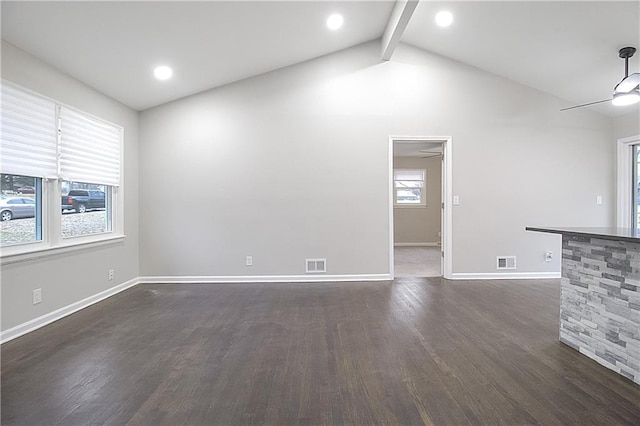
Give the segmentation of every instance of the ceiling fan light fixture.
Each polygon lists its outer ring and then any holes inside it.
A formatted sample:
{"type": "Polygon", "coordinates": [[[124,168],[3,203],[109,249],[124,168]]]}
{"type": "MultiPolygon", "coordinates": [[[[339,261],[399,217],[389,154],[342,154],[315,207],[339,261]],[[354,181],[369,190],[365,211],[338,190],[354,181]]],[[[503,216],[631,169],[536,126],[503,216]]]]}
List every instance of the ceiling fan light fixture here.
{"type": "Polygon", "coordinates": [[[614,93],[612,101],[612,105],[621,106],[631,105],[640,102],[640,91],[636,89],[636,90],[626,93],[614,93]]]}
{"type": "Polygon", "coordinates": [[[625,60],[625,69],[624,78],[614,87],[612,99],[607,99],[564,108],[559,111],[565,111],[598,104],[611,101],[614,106],[621,106],[632,105],[640,102],[640,73],[635,73],[629,74],[629,59],[637,52],[635,47],[628,46],[619,50],[619,57],[625,60]]]}

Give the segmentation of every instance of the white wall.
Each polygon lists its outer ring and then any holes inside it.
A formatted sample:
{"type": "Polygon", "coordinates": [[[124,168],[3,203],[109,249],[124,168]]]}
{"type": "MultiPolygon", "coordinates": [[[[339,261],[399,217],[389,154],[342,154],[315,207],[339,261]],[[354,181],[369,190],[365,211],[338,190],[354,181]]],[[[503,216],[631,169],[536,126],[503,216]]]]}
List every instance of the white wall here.
{"type": "Polygon", "coordinates": [[[526,232],[524,226],[601,226],[613,224],[613,120],[588,110],[558,111],[566,102],[515,83],[404,44],[400,46],[391,62],[379,62],[379,42],[373,42],[144,111],[140,117],[140,275],[156,277],[199,276],[304,275],[304,257],[327,257],[329,274],[385,274],[389,272],[389,215],[388,135],[453,136],[453,191],[462,201],[453,212],[453,273],[495,273],[496,255],[518,255],[518,272],[559,272],[560,243],[556,236],[526,232]],[[551,248],[558,254],[553,262],[544,262],[543,253],[551,248]],[[246,255],[253,255],[254,267],[243,266],[246,255]],[[596,207],[595,197],[602,194],[605,204],[596,207]]]}
{"type": "Polygon", "coordinates": [[[439,234],[441,227],[441,202],[442,198],[441,191],[442,187],[441,172],[442,158],[438,156],[429,158],[411,157],[394,157],[394,169],[426,169],[426,182],[425,186],[426,206],[408,206],[394,207],[394,244],[403,243],[430,243],[435,244],[441,241],[439,234]]]}
{"type": "Polygon", "coordinates": [[[640,104],[638,104],[632,108],[632,111],[624,115],[614,118],[613,122],[614,128],[614,136],[615,140],[640,135],[640,104]]]}
{"type": "Polygon", "coordinates": [[[121,189],[124,194],[125,211],[124,224],[126,238],[124,242],[51,256],[41,259],[3,265],[1,272],[1,325],[3,331],[44,315],[138,277],[138,113],[106,96],[58,71],[26,53],[2,41],[2,77],[15,83],[96,116],[124,127],[123,182],[121,189]],[[42,288],[42,304],[32,305],[32,290],[36,288],[42,288]],[[107,273],[109,269],[115,269],[115,279],[108,282],[107,273]]]}

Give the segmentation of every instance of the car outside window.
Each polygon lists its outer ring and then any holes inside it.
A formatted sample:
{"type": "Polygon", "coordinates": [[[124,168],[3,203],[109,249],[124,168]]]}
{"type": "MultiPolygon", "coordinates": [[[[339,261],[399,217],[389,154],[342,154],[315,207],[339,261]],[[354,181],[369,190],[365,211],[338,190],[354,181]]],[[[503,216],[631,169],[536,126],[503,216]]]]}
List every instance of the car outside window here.
{"type": "Polygon", "coordinates": [[[0,186],[2,194],[0,198],[0,247],[34,242],[42,240],[41,189],[42,179],[33,177],[5,174],[0,174],[0,186]],[[34,189],[33,194],[25,194],[18,196],[18,188],[25,188],[24,184],[34,189]]]}

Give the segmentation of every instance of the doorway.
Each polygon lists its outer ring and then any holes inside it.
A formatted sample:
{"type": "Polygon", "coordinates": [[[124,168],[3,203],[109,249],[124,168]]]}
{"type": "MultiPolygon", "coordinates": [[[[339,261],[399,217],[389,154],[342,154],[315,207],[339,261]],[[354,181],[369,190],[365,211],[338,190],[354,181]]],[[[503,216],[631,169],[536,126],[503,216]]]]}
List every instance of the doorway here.
{"type": "Polygon", "coordinates": [[[451,207],[451,137],[404,137],[392,136],[389,140],[390,145],[389,158],[389,203],[390,267],[391,275],[395,277],[431,277],[442,276],[448,279],[451,275],[451,207]]]}

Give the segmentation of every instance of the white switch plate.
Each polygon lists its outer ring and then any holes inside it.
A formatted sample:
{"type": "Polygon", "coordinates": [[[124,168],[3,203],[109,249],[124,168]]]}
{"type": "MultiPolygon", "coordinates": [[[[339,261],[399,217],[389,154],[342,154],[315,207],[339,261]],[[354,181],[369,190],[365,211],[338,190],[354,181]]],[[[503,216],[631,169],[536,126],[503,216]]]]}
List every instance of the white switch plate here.
{"type": "Polygon", "coordinates": [[[40,289],[36,289],[34,290],[33,291],[33,305],[38,304],[42,302],[42,290],[40,289]]]}
{"type": "Polygon", "coordinates": [[[596,204],[598,205],[602,205],[603,202],[601,194],[600,196],[599,194],[596,198],[596,204]]]}
{"type": "Polygon", "coordinates": [[[252,256],[246,256],[246,266],[252,266],[253,262],[252,256]]]}
{"type": "Polygon", "coordinates": [[[453,197],[453,205],[459,205],[460,203],[459,196],[455,195],[453,197]]]}

